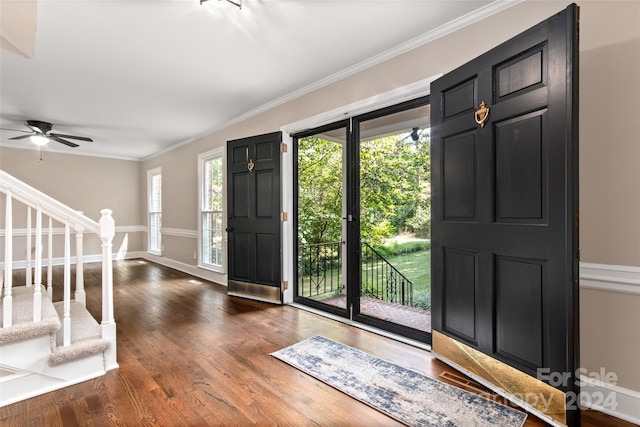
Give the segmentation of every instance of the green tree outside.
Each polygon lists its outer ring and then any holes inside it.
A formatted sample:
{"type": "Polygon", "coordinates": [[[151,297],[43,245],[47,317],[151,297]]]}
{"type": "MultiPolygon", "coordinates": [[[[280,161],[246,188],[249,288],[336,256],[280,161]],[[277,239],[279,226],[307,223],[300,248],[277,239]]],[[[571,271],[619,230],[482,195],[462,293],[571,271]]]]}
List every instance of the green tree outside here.
{"type": "MultiPolygon", "coordinates": [[[[360,142],[360,232],[362,242],[371,245],[392,265],[413,282],[413,306],[430,310],[430,245],[428,239],[430,235],[430,144],[428,131],[422,131],[415,142],[408,133],[386,136],[360,142]],[[398,242],[408,236],[408,242],[398,242]]],[[[298,242],[307,248],[298,268],[307,279],[316,273],[330,277],[341,277],[340,245],[325,245],[342,241],[343,167],[343,143],[315,136],[298,139],[298,242]],[[320,246],[305,246],[324,244],[320,246]]],[[[343,288],[337,287],[335,291],[338,295],[343,288]]]]}

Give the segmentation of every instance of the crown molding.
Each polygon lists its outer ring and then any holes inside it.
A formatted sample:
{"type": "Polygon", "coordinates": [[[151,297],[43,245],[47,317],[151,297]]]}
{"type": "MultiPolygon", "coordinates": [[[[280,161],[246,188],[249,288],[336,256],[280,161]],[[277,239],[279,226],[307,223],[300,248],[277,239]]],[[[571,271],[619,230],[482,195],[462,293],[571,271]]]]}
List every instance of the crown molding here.
{"type": "Polygon", "coordinates": [[[330,85],[358,73],[373,67],[381,63],[452,33],[520,3],[525,0],[496,0],[488,5],[453,20],[448,23],[434,29],[352,66],[317,81],[238,116],[194,137],[178,143],[140,160],[145,161],[164,154],[196,141],[208,135],[243,121],[307,94],[330,85]]]}

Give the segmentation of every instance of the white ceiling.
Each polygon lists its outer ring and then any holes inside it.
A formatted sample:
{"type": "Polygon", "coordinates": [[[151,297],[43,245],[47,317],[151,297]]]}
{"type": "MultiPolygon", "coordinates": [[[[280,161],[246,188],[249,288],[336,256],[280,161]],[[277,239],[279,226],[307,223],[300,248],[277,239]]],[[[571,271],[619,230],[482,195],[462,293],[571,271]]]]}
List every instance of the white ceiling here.
{"type": "MultiPolygon", "coordinates": [[[[38,5],[35,52],[31,60],[2,50],[0,60],[0,127],[26,130],[22,123],[28,119],[52,122],[54,132],[92,137],[95,142],[80,142],[78,149],[50,142],[45,150],[118,158],[143,159],[173,146],[205,135],[235,119],[297,95],[413,47],[448,31],[514,4],[514,0],[483,1],[479,0],[245,0],[241,10],[222,1],[212,0],[201,6],[198,0],[103,0],[39,0],[38,5]]],[[[0,146],[32,147],[30,140],[8,141],[10,137],[22,135],[18,132],[0,131],[0,146]]]]}

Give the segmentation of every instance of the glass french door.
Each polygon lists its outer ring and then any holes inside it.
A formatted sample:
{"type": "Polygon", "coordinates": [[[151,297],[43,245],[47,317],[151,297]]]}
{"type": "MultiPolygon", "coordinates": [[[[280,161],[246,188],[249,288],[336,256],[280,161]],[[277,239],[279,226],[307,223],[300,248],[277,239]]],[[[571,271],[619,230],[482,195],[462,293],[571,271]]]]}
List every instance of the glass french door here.
{"type": "Polygon", "coordinates": [[[296,213],[294,220],[297,231],[297,268],[296,301],[348,318],[351,296],[348,290],[347,246],[346,185],[346,157],[349,138],[349,121],[343,121],[294,135],[294,147],[298,160],[294,164],[294,173],[297,178],[296,195],[294,201],[296,213]]]}
{"type": "Polygon", "coordinates": [[[298,269],[296,301],[382,329],[425,342],[430,342],[431,321],[430,310],[430,246],[429,99],[425,97],[351,118],[347,120],[294,135],[297,157],[296,225],[298,233],[298,269]]]}

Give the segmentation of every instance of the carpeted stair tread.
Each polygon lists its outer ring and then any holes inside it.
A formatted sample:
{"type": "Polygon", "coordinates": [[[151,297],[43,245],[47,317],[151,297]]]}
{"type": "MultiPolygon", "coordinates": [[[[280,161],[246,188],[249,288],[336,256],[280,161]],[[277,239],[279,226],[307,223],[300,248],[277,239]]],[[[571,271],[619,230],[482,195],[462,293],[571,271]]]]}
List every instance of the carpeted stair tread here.
{"type": "Polygon", "coordinates": [[[110,342],[101,338],[91,338],[75,342],[66,347],[56,347],[49,357],[48,364],[52,366],[62,363],[79,359],[88,356],[106,351],[110,346],[110,342]]]}
{"type": "MultiPolygon", "coordinates": [[[[88,339],[101,338],[101,329],[98,323],[84,306],[80,303],[72,300],[70,304],[71,332],[71,344],[88,339]]],[[[64,302],[60,301],[53,304],[61,322],[63,322],[64,314],[64,302]]],[[[62,327],[56,334],[56,346],[59,347],[63,346],[64,332],[62,327]]]]}
{"type": "MultiPolygon", "coordinates": [[[[0,327],[0,344],[22,340],[42,335],[50,334],[60,329],[61,325],[58,315],[50,298],[43,286],[42,291],[42,320],[38,322],[33,322],[33,301],[34,287],[18,286],[12,288],[12,317],[13,322],[12,326],[7,328],[0,327]]],[[[3,324],[4,312],[3,305],[0,299],[0,324],[3,324]]],[[[4,289],[2,293],[4,297],[4,289]]]]}
{"type": "MultiPolygon", "coordinates": [[[[71,330],[71,344],[68,346],[63,346],[64,338],[64,332],[62,327],[56,334],[55,345],[48,361],[51,366],[85,357],[91,355],[103,352],[110,347],[110,341],[101,338],[101,329],[99,324],[82,304],[75,301],[71,301],[70,306],[71,330]]],[[[60,301],[53,304],[62,322],[64,314],[64,302],[60,301]]]]}

